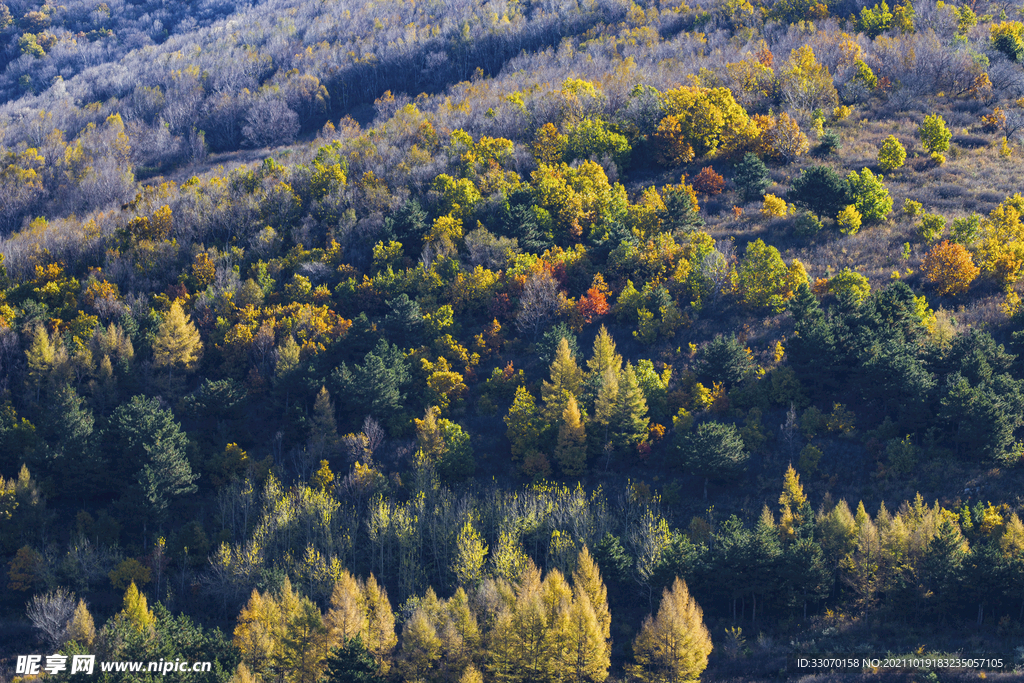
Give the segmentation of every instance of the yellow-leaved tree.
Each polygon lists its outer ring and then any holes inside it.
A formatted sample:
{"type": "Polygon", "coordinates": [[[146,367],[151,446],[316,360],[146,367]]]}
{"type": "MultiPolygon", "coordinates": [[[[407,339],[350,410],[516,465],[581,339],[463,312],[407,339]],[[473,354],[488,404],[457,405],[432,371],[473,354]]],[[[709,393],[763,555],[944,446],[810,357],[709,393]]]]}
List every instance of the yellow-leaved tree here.
{"type": "Polygon", "coordinates": [[[832,76],[828,68],[817,61],[813,48],[808,44],[792,50],[788,63],[780,74],[780,82],[784,101],[793,107],[809,111],[816,109],[830,110],[838,104],[838,95],[832,76]]]}
{"type": "Polygon", "coordinates": [[[709,653],[713,650],[710,634],[704,625],[702,610],[690,594],[684,581],[677,577],[671,589],[665,588],[656,618],[648,616],[633,643],[635,663],[627,666],[628,672],[642,683],[685,683],[697,681],[707,665],[709,653]]]}
{"type": "MultiPolygon", "coordinates": [[[[682,150],[688,145],[697,157],[708,157],[718,154],[726,154],[740,149],[756,139],[761,132],[745,110],[735,99],[729,88],[707,88],[683,86],[666,92],[662,96],[664,109],[668,117],[674,117],[675,121],[669,125],[672,132],[678,124],[678,131],[671,134],[668,129],[661,134],[665,141],[672,141],[674,151],[682,150]]],[[[679,152],[677,160],[685,162],[687,154],[679,152]]]]}
{"type": "Polygon", "coordinates": [[[799,476],[791,464],[784,475],[783,491],[780,497],[779,502],[781,510],[779,529],[784,539],[791,539],[795,537],[797,529],[804,521],[804,509],[807,499],[799,480],[799,476]]]}
{"type": "Polygon", "coordinates": [[[154,356],[154,366],[158,368],[167,368],[169,380],[175,368],[187,371],[193,369],[198,361],[202,352],[202,345],[199,332],[183,310],[179,302],[175,301],[159,327],[153,344],[154,356]]]}

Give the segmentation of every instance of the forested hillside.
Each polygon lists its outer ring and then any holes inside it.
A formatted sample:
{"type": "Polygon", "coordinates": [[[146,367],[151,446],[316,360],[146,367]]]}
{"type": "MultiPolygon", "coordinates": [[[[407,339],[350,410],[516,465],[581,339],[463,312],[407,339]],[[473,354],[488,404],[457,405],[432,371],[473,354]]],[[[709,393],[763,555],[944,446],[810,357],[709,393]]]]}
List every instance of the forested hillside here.
{"type": "MultiPolygon", "coordinates": [[[[1002,2],[703,1],[303,0],[34,3],[0,3],[0,623],[0,681],[12,681],[18,654],[95,654],[98,660],[213,661],[211,672],[170,674],[205,682],[425,681],[501,682],[760,680],[778,676],[792,653],[1014,653],[1024,628],[1024,335],[1024,196],[1024,7],[1002,2]]],[[[152,674],[106,673],[105,680],[149,680],[152,674]]]]}

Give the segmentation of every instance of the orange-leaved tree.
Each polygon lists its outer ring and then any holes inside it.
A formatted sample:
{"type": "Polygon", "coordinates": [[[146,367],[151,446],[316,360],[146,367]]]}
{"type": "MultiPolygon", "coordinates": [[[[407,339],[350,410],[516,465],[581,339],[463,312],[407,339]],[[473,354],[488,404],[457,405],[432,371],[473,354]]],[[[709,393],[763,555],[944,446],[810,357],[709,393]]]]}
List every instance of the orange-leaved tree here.
{"type": "Polygon", "coordinates": [[[962,245],[943,241],[928,251],[923,263],[923,268],[927,281],[935,285],[937,292],[941,295],[949,295],[953,296],[965,292],[980,273],[980,269],[975,265],[970,253],[962,245]]]}

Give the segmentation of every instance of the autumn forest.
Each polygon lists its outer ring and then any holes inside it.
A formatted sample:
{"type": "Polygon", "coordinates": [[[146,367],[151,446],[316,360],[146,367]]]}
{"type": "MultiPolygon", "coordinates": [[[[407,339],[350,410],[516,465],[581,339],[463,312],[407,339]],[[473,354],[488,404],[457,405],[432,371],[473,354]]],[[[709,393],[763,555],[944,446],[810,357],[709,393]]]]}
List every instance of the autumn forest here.
{"type": "MultiPolygon", "coordinates": [[[[1024,667],[1024,277],[1024,6],[998,0],[828,0],[404,0],[69,0],[5,0],[0,9],[0,682],[71,674],[15,670],[24,655],[95,655],[97,661],[211,661],[211,670],[169,674],[191,683],[654,683],[779,680],[800,654],[999,654],[1024,667]]],[[[156,681],[160,674],[96,671],[103,681],[156,681]]],[[[961,680],[922,670],[917,681],[961,680]]]]}

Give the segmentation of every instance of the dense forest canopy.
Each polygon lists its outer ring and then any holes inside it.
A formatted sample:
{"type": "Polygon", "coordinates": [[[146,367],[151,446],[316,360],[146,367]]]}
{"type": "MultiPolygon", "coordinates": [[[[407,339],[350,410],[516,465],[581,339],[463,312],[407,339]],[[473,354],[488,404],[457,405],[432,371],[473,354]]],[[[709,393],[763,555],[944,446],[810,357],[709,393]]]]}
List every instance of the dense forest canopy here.
{"type": "Polygon", "coordinates": [[[0,3],[0,545],[6,590],[0,600],[0,670],[28,652],[95,654],[99,660],[211,660],[211,671],[181,674],[197,681],[627,681],[753,680],[777,675],[792,652],[1010,652],[1024,625],[1024,524],[1020,521],[1024,419],[1023,200],[1018,179],[1024,150],[1024,8],[1002,2],[715,2],[343,0],[34,3],[0,3]]]}

